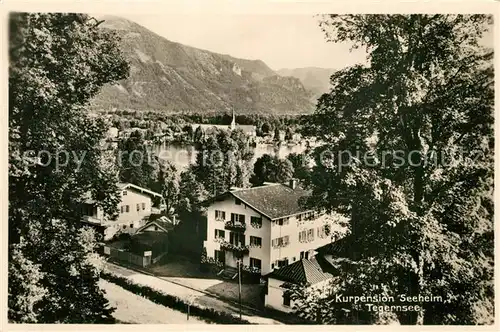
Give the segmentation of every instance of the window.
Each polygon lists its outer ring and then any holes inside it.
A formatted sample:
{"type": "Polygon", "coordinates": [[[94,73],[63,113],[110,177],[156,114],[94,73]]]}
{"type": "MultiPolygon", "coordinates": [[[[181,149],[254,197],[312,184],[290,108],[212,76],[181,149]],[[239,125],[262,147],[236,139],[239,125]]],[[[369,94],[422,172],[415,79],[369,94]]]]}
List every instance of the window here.
{"type": "Polygon", "coordinates": [[[251,218],[251,225],[255,228],[261,228],[262,226],[262,218],[253,216],[251,218]]]}
{"type": "Polygon", "coordinates": [[[278,260],[278,267],[280,267],[280,268],[285,266],[288,265],[288,258],[284,258],[280,260],[278,260]]]}
{"type": "Polygon", "coordinates": [[[326,225],[324,225],[317,228],[317,234],[318,238],[326,238],[328,236],[327,232],[328,226],[326,225]]]}
{"type": "Polygon", "coordinates": [[[124,213],[124,206],[121,206],[120,209],[120,213],[124,213]]]}
{"type": "Polygon", "coordinates": [[[215,220],[221,220],[223,221],[227,218],[226,217],[225,211],[223,211],[215,210],[215,220]]]}
{"type": "Polygon", "coordinates": [[[262,245],[262,238],[253,236],[250,236],[250,245],[255,247],[259,247],[259,249],[262,245]]]}
{"type": "Polygon", "coordinates": [[[298,221],[302,221],[302,214],[298,214],[296,217],[298,221]]]}
{"type": "Polygon", "coordinates": [[[283,294],[283,306],[285,306],[289,307],[291,303],[291,298],[290,293],[289,291],[285,291],[283,294]]]}
{"type": "Polygon", "coordinates": [[[250,258],[250,267],[261,269],[261,260],[259,259],[254,258],[250,258]]]}
{"type": "Polygon", "coordinates": [[[300,258],[301,260],[304,259],[304,251],[301,251],[300,254],[300,258]]]}
{"type": "Polygon", "coordinates": [[[314,240],[314,229],[312,228],[313,229],[309,229],[307,232],[307,241],[309,242],[314,240]]]}
{"type": "Polygon", "coordinates": [[[239,223],[244,224],[245,222],[245,215],[239,214],[231,213],[231,221],[234,223],[239,223]]]}
{"type": "Polygon", "coordinates": [[[271,264],[271,269],[274,269],[274,263],[271,264]]]}
{"type": "Polygon", "coordinates": [[[145,210],[146,206],[146,204],[144,203],[142,203],[142,210],[145,210]]]}
{"type": "Polygon", "coordinates": [[[130,228],[134,228],[134,224],[132,224],[134,223],[130,224],[130,228]]]}
{"type": "Polygon", "coordinates": [[[281,218],[276,220],[276,224],[280,225],[281,226],[290,224],[289,223],[289,217],[284,217],[286,218],[281,218]]]}
{"type": "Polygon", "coordinates": [[[238,233],[230,232],[230,243],[237,246],[244,246],[245,244],[245,235],[240,233],[238,233]]]}
{"type": "Polygon", "coordinates": [[[126,196],[127,195],[127,191],[125,190],[122,192],[123,196],[126,196]]]}
{"type": "Polygon", "coordinates": [[[128,226],[124,225],[122,227],[123,229],[127,229],[125,228],[128,226]]]}
{"type": "Polygon", "coordinates": [[[305,213],[305,220],[310,220],[314,219],[316,215],[314,211],[309,212],[305,213]]]}
{"type": "Polygon", "coordinates": [[[223,230],[215,229],[215,237],[216,239],[220,238],[224,239],[225,237],[225,231],[223,230]]]}
{"type": "Polygon", "coordinates": [[[130,206],[128,205],[124,206],[126,207],[126,212],[129,212],[130,210],[130,206]]]}
{"type": "Polygon", "coordinates": [[[241,200],[236,198],[235,199],[235,204],[237,205],[241,205],[241,200]]]}
{"type": "Polygon", "coordinates": [[[308,259],[309,257],[309,251],[305,251],[305,259],[308,259]]]}
{"type": "Polygon", "coordinates": [[[140,211],[140,204],[136,204],[137,211],[140,211]]]}
{"type": "Polygon", "coordinates": [[[302,230],[304,231],[299,232],[299,242],[304,243],[302,242],[306,242],[307,231],[306,230],[302,230]]]}
{"type": "Polygon", "coordinates": [[[296,261],[296,257],[294,256],[292,259],[293,263],[294,262],[296,261]]]}
{"type": "Polygon", "coordinates": [[[289,242],[289,235],[278,238],[272,240],[272,246],[275,248],[284,247],[288,246],[289,242]]]}

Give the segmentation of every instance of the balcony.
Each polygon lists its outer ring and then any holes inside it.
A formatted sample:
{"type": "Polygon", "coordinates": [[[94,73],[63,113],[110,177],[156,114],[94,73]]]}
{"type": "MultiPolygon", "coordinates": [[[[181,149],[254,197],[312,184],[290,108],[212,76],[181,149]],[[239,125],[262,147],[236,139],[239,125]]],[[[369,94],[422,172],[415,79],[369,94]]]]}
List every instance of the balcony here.
{"type": "Polygon", "coordinates": [[[224,228],[227,230],[238,232],[245,232],[246,228],[246,224],[237,222],[230,221],[226,221],[225,224],[224,228]]]}
{"type": "Polygon", "coordinates": [[[221,249],[226,251],[230,251],[242,256],[248,254],[249,252],[249,247],[248,245],[244,245],[238,244],[240,245],[235,245],[229,242],[225,241],[221,241],[220,243],[220,247],[221,249]]]}
{"type": "Polygon", "coordinates": [[[83,216],[81,221],[92,224],[97,225],[103,224],[103,221],[95,217],[91,216],[83,216]]]}

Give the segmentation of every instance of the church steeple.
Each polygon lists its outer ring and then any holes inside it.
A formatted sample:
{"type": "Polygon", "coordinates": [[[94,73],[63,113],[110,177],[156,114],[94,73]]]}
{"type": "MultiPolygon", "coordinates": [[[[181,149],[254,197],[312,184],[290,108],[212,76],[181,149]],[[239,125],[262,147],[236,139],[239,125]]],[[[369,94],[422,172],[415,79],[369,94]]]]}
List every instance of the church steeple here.
{"type": "Polygon", "coordinates": [[[234,130],[236,127],[236,123],[235,118],[234,107],[232,110],[232,119],[231,126],[231,130],[234,130]]]}

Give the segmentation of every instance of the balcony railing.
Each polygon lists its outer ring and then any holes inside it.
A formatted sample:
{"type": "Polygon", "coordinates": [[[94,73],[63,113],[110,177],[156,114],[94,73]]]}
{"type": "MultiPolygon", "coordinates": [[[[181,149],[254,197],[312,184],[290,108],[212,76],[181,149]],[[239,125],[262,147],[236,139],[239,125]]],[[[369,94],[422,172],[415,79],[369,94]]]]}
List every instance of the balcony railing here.
{"type": "Polygon", "coordinates": [[[235,245],[229,242],[225,241],[221,241],[220,244],[221,249],[224,250],[231,251],[240,255],[244,255],[249,253],[249,246],[247,245],[235,245]]]}
{"type": "Polygon", "coordinates": [[[246,229],[246,224],[237,222],[230,221],[226,221],[225,224],[225,229],[228,230],[240,232],[244,232],[246,229]]]}
{"type": "Polygon", "coordinates": [[[89,216],[83,216],[82,219],[82,221],[92,224],[103,224],[103,221],[95,217],[89,216]]]}

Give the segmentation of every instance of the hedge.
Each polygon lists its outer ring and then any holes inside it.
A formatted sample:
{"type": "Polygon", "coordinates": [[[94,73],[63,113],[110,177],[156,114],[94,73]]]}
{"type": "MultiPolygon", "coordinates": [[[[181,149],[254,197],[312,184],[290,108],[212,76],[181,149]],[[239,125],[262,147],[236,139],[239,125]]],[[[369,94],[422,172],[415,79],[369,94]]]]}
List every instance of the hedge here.
{"type": "MultiPolygon", "coordinates": [[[[188,303],[178,297],[160,292],[148,286],[140,285],[134,283],[128,279],[110,273],[102,272],[101,275],[102,278],[138,295],[148,299],[153,302],[187,314],[187,310],[188,303]]],[[[190,304],[190,315],[209,320],[211,322],[219,324],[250,324],[249,321],[236,317],[228,313],[215,310],[211,308],[205,308],[190,304]]]]}

